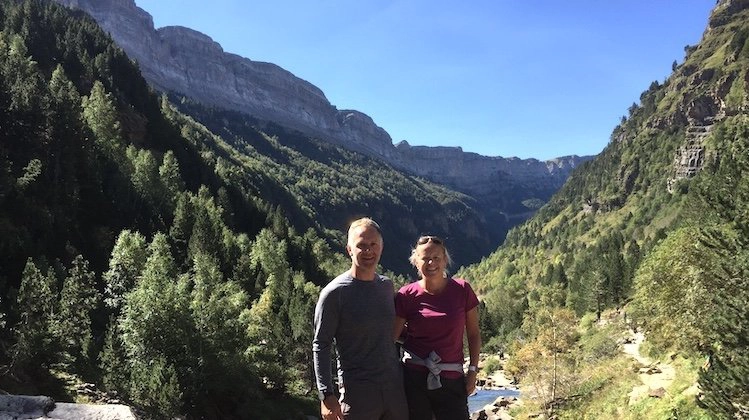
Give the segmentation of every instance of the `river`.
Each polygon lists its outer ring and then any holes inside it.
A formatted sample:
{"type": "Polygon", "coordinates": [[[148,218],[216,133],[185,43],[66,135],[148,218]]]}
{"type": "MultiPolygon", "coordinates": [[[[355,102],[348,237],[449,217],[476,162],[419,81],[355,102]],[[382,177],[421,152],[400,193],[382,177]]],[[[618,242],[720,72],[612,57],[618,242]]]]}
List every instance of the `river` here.
{"type": "Polygon", "coordinates": [[[468,398],[468,410],[470,414],[480,410],[485,406],[494,402],[498,397],[515,397],[519,398],[520,394],[519,390],[509,389],[479,389],[476,393],[468,398]]]}

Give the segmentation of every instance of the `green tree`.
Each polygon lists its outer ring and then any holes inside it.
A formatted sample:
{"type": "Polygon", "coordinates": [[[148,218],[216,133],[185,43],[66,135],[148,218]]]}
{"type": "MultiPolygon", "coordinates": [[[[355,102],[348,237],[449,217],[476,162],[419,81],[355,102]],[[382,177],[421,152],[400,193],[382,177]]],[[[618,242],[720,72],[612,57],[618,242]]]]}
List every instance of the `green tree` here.
{"type": "Polygon", "coordinates": [[[123,304],[125,294],[133,288],[145,265],[147,257],[146,240],[144,236],[137,231],[123,230],[119,235],[112,251],[109,263],[109,270],[102,275],[105,285],[105,302],[107,306],[118,312],[123,304]]]}
{"type": "Polygon", "coordinates": [[[249,345],[247,353],[254,364],[258,366],[261,372],[269,378],[269,386],[278,392],[284,390],[288,380],[285,357],[289,355],[290,331],[286,308],[288,297],[292,291],[290,270],[285,259],[286,251],[286,242],[277,238],[269,229],[264,229],[256,238],[252,247],[251,256],[253,265],[261,271],[265,280],[262,294],[252,306],[250,314],[250,324],[248,330],[249,345]]]}
{"type": "Polygon", "coordinates": [[[718,418],[743,418],[749,416],[749,335],[749,310],[746,305],[749,294],[749,255],[744,238],[719,229],[709,229],[697,238],[702,246],[721,257],[712,259],[717,264],[707,267],[706,289],[711,291],[699,304],[707,310],[703,333],[704,351],[707,355],[707,361],[699,375],[699,383],[704,397],[698,402],[718,418]]]}
{"type": "Polygon", "coordinates": [[[160,416],[172,415],[183,407],[184,401],[181,397],[190,395],[194,385],[195,363],[198,359],[194,346],[197,341],[190,306],[189,283],[179,279],[164,233],[156,233],[148,249],[149,254],[141,277],[135,288],[127,294],[119,327],[122,332],[122,342],[131,372],[128,394],[137,402],[160,416]]]}
{"type": "MultiPolygon", "coordinates": [[[[75,192],[79,185],[78,177],[74,175],[78,161],[82,159],[82,139],[84,135],[83,124],[81,116],[81,97],[73,83],[67,76],[62,66],[58,65],[52,73],[49,83],[49,89],[51,96],[51,110],[49,123],[51,127],[50,144],[45,157],[44,165],[47,169],[48,174],[47,178],[51,183],[49,187],[55,198],[54,203],[76,196],[75,192]]],[[[69,219],[71,215],[65,215],[65,210],[59,209],[56,213],[57,217],[63,220],[69,219]]]]}
{"type": "MultiPolygon", "coordinates": [[[[197,395],[205,395],[212,399],[230,399],[236,401],[249,401],[259,398],[260,381],[243,354],[249,344],[247,331],[250,326],[250,303],[247,295],[238,284],[232,281],[225,281],[215,258],[204,254],[195,257],[193,266],[191,299],[190,306],[200,342],[198,353],[198,369],[195,376],[197,395]]],[[[194,402],[204,413],[211,413],[211,402],[200,397],[194,402]]]]}
{"type": "Polygon", "coordinates": [[[578,374],[574,371],[574,361],[570,353],[578,340],[577,325],[577,318],[572,310],[556,306],[547,306],[551,301],[543,298],[541,304],[526,316],[523,329],[532,333],[531,338],[514,353],[507,368],[510,373],[520,377],[522,381],[529,384],[533,390],[533,397],[552,414],[559,399],[567,398],[577,379],[578,374]]]}
{"type": "Polygon", "coordinates": [[[86,364],[91,356],[93,335],[92,334],[92,312],[97,308],[100,298],[99,294],[95,287],[95,273],[89,269],[89,263],[79,254],[74,260],[67,276],[64,281],[59,304],[59,309],[53,329],[57,338],[60,342],[67,361],[75,363],[80,366],[86,364]]]}
{"type": "Polygon", "coordinates": [[[55,280],[53,275],[44,276],[29,257],[23,272],[17,300],[19,315],[19,320],[14,329],[16,343],[13,350],[14,364],[23,368],[37,369],[47,362],[54,349],[52,347],[53,343],[50,333],[50,327],[55,313],[56,303],[52,285],[55,280]]]}
{"type": "Polygon", "coordinates": [[[705,334],[708,330],[709,314],[712,309],[707,303],[705,298],[711,294],[716,280],[714,268],[720,256],[700,242],[701,232],[697,227],[685,227],[674,232],[665,239],[645,258],[635,278],[636,288],[634,298],[632,315],[642,324],[653,342],[665,349],[678,348],[685,350],[704,350],[705,334]]]}
{"type": "Polygon", "coordinates": [[[125,153],[124,155],[123,135],[119,117],[112,94],[107,92],[103,84],[97,80],[94,84],[89,95],[82,98],[83,115],[87,124],[93,133],[95,138],[95,142],[104,155],[114,162],[124,162],[125,153]]]}
{"type": "Polygon", "coordinates": [[[157,355],[153,360],[139,361],[132,364],[130,394],[133,399],[144,406],[147,410],[162,418],[174,418],[183,412],[183,402],[184,398],[176,368],[163,356],[157,355]]]}
{"type": "Polygon", "coordinates": [[[262,294],[253,305],[250,312],[249,341],[248,354],[253,361],[268,378],[268,385],[278,393],[292,386],[298,391],[308,391],[310,385],[309,364],[309,343],[311,339],[310,317],[313,311],[319,290],[314,284],[307,282],[301,274],[292,271],[286,258],[287,250],[287,240],[279,240],[270,229],[264,229],[257,237],[252,247],[251,256],[253,263],[260,268],[261,276],[266,279],[262,294]]]}
{"type": "Polygon", "coordinates": [[[749,311],[746,306],[749,297],[747,277],[749,273],[746,254],[744,251],[742,266],[743,276],[724,279],[724,287],[715,291],[716,311],[710,318],[714,339],[708,352],[708,360],[705,366],[699,373],[699,383],[704,397],[697,402],[717,417],[726,419],[745,418],[749,416],[749,348],[749,311]]]}
{"type": "Polygon", "coordinates": [[[122,335],[117,318],[112,316],[108,325],[103,347],[99,357],[99,364],[102,374],[102,381],[105,387],[109,391],[114,391],[124,396],[128,396],[129,390],[129,367],[127,363],[127,356],[125,352],[122,335]]]}
{"type": "Polygon", "coordinates": [[[166,200],[169,206],[169,212],[173,211],[175,203],[181,192],[185,190],[185,185],[180,170],[179,164],[173,152],[170,150],[164,154],[161,165],[159,168],[159,175],[165,191],[167,195],[166,200]]]}
{"type": "Polygon", "coordinates": [[[186,192],[181,194],[177,197],[172,224],[169,230],[169,239],[173,250],[173,254],[177,264],[182,267],[186,267],[189,263],[187,256],[188,245],[194,222],[194,207],[191,198],[191,194],[186,192]]]}
{"type": "Polygon", "coordinates": [[[223,245],[224,230],[225,226],[222,219],[223,209],[216,204],[207,187],[204,186],[199,189],[198,195],[192,198],[193,201],[194,219],[188,244],[188,258],[192,259],[197,255],[204,253],[218,258],[222,265],[226,262],[224,258],[223,245]]]}
{"type": "Polygon", "coordinates": [[[165,190],[160,178],[158,162],[151,151],[142,149],[138,149],[131,145],[127,149],[127,155],[131,163],[133,170],[131,176],[131,181],[136,192],[142,201],[148,204],[153,210],[160,211],[163,209],[164,198],[165,190]]]}

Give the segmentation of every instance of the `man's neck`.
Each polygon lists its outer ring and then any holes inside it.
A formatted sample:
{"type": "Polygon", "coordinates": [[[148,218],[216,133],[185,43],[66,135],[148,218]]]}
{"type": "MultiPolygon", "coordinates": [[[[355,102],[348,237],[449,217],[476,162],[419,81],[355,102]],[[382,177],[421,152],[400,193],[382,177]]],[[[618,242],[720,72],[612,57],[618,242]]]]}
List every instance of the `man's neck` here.
{"type": "Polygon", "coordinates": [[[363,269],[363,268],[356,266],[352,266],[350,272],[352,276],[356,279],[364,281],[373,281],[376,277],[376,270],[363,269]]]}

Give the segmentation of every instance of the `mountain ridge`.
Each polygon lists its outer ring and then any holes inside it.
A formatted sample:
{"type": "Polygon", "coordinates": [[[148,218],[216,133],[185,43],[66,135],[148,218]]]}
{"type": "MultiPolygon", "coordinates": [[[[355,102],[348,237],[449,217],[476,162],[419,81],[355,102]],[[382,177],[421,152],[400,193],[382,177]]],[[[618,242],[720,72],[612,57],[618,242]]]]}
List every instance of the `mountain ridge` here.
{"type": "MultiPolygon", "coordinates": [[[[685,47],[684,62],[674,62],[673,71],[663,82],[653,81],[614,130],[610,141],[600,154],[575,171],[560,190],[530,219],[510,231],[500,249],[457,274],[472,280],[487,306],[482,320],[489,327],[481,333],[493,337],[486,345],[512,349],[510,372],[531,389],[558,385],[557,378],[545,378],[537,372],[563,371],[564,384],[556,395],[539,393],[527,407],[546,407],[562,418],[579,418],[582,413],[593,418],[611,418],[612,394],[627,398],[633,387],[619,373],[598,375],[617,363],[618,352],[585,358],[586,337],[572,337],[570,350],[548,349],[550,330],[543,331],[543,323],[557,324],[566,316],[574,319],[568,332],[589,322],[603,332],[609,326],[604,312],[625,313],[623,321],[646,335],[651,355],[670,358],[679,353],[690,360],[677,375],[691,379],[665,388],[666,394],[684,397],[632,403],[617,418],[665,418],[678,413],[677,418],[745,418],[749,411],[747,342],[734,337],[748,337],[747,282],[749,269],[747,216],[749,136],[749,0],[720,0],[711,13],[707,28],[698,44],[685,47]],[[564,354],[575,354],[567,362],[558,363],[564,354]],[[699,389],[696,393],[682,393],[686,389],[699,389]]],[[[620,336],[610,335],[613,350],[620,336]]]]}
{"type": "Polygon", "coordinates": [[[89,13],[139,65],[145,78],[159,90],[177,92],[204,103],[246,113],[261,120],[269,121],[382,160],[394,167],[437,182],[444,182],[461,192],[481,198],[503,195],[508,189],[539,185],[538,191],[529,194],[544,201],[561,186],[575,167],[591,157],[573,155],[545,161],[485,156],[463,152],[460,148],[412,146],[405,140],[394,145],[391,136],[365,113],[354,110],[339,110],[330,103],[321,89],[274,64],[255,61],[227,52],[209,36],[185,27],[171,26],[155,29],[152,17],[132,0],[54,0],[59,3],[89,13]],[[474,186],[477,172],[504,183],[484,182],[474,186]],[[446,175],[441,172],[451,163],[452,174],[446,175]]]}

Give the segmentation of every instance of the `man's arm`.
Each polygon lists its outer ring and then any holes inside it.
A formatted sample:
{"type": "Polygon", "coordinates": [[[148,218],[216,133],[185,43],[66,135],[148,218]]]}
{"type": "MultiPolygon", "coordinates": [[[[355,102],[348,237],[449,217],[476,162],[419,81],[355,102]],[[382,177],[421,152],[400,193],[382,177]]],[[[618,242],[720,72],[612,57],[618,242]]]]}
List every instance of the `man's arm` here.
{"type": "Polygon", "coordinates": [[[338,308],[335,289],[330,289],[324,288],[321,292],[315,309],[314,320],[314,335],[312,344],[314,368],[317,387],[320,392],[320,399],[324,401],[326,394],[334,392],[332,380],[331,367],[332,344],[338,324],[338,308]]]}
{"type": "Polygon", "coordinates": [[[331,364],[332,344],[338,324],[338,308],[335,290],[324,288],[321,292],[315,309],[314,320],[314,335],[312,344],[314,368],[317,387],[319,392],[322,420],[334,420],[343,419],[340,405],[335,394],[332,381],[331,364]]]}

